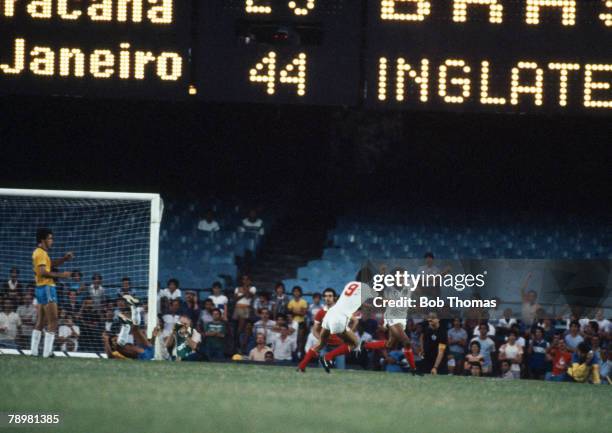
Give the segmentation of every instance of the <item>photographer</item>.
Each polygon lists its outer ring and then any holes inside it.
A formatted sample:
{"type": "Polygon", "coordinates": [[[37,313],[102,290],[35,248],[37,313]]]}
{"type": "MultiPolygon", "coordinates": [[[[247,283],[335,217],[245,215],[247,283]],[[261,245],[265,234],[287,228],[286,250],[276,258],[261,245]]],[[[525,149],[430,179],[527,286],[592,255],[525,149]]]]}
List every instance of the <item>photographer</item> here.
{"type": "Polygon", "coordinates": [[[174,326],[172,333],[166,338],[166,346],[169,351],[177,361],[198,361],[202,359],[198,349],[202,339],[200,333],[192,327],[191,319],[186,315],[181,315],[178,321],[174,326]]]}

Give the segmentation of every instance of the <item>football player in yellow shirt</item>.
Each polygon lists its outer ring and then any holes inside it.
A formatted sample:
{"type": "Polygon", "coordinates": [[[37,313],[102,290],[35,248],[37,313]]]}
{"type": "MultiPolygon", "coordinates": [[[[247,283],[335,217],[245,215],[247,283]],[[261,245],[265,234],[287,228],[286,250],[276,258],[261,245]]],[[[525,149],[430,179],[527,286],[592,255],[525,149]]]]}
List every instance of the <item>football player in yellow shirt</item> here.
{"type": "Polygon", "coordinates": [[[62,278],[67,279],[71,277],[71,272],[53,272],[52,268],[61,265],[67,261],[71,260],[74,256],[73,252],[69,252],[59,259],[51,260],[48,253],[52,246],[54,241],[52,231],[47,228],[38,228],[36,234],[36,240],[38,245],[32,255],[33,268],[36,286],[35,293],[35,297],[37,301],[37,322],[32,332],[31,343],[31,355],[35,356],[38,355],[38,348],[42,333],[42,329],[46,321],[46,329],[43,350],[43,357],[49,357],[53,351],[53,344],[57,327],[57,318],[58,314],[57,299],[57,295],[55,285],[55,279],[62,278]]]}

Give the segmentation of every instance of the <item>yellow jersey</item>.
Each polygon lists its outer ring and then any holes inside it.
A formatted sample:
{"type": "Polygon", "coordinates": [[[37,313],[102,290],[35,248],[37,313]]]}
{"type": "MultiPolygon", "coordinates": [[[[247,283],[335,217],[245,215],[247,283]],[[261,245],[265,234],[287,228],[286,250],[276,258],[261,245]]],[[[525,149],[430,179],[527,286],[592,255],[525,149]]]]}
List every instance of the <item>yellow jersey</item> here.
{"type": "Polygon", "coordinates": [[[44,265],[47,272],[51,272],[51,261],[47,252],[43,248],[37,247],[34,251],[32,255],[33,269],[35,277],[36,286],[43,286],[47,285],[51,286],[55,286],[55,282],[52,278],[42,277],[40,275],[39,266],[44,265]]]}
{"type": "Polygon", "coordinates": [[[298,323],[302,323],[305,319],[304,316],[295,315],[296,313],[301,312],[305,314],[308,307],[307,303],[303,298],[298,301],[292,299],[287,306],[288,310],[294,314],[293,320],[298,323]]]}

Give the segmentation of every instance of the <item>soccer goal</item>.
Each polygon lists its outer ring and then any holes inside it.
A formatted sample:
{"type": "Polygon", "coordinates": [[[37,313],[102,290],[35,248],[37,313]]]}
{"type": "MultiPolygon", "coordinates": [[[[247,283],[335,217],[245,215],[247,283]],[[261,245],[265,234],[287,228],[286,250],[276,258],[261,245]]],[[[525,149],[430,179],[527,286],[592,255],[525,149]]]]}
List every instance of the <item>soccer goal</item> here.
{"type": "Polygon", "coordinates": [[[19,317],[22,326],[14,331],[16,350],[29,349],[29,340],[36,318],[35,286],[32,255],[37,246],[36,233],[38,228],[49,228],[53,233],[54,242],[48,253],[52,260],[61,258],[70,251],[75,257],[59,266],[58,272],[71,272],[70,278],[59,279],[55,281],[59,314],[55,350],[71,352],[103,352],[102,332],[112,332],[117,325],[118,313],[129,309],[123,301],[122,295],[128,293],[140,299],[143,311],[143,322],[139,325],[146,328],[150,338],[157,321],[157,293],[159,232],[164,203],[157,194],[5,189],[0,189],[0,287],[3,310],[15,312],[19,317]]]}

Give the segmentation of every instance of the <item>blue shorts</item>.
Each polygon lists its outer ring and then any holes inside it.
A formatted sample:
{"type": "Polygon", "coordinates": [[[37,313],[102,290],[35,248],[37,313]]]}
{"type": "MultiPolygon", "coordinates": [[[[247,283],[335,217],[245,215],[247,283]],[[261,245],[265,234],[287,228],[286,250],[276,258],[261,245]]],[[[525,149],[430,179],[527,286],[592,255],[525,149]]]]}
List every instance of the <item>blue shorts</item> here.
{"type": "Polygon", "coordinates": [[[151,346],[144,347],[142,346],[138,346],[141,347],[144,351],[144,352],[140,354],[139,353],[138,359],[147,361],[148,360],[152,360],[154,357],[154,348],[151,346]]]}
{"type": "Polygon", "coordinates": [[[57,303],[57,299],[56,286],[45,285],[43,286],[37,286],[35,290],[35,297],[38,304],[42,305],[46,305],[49,303],[57,303]]]}

